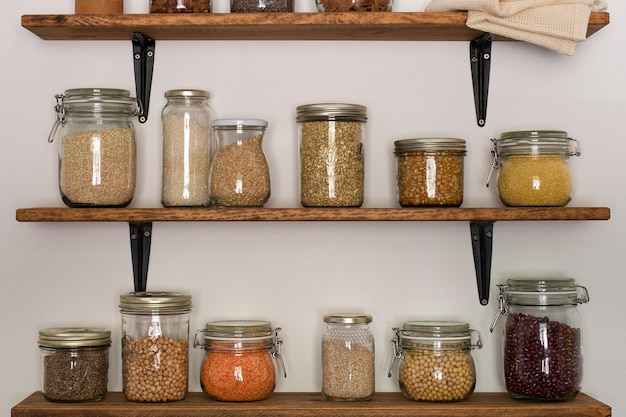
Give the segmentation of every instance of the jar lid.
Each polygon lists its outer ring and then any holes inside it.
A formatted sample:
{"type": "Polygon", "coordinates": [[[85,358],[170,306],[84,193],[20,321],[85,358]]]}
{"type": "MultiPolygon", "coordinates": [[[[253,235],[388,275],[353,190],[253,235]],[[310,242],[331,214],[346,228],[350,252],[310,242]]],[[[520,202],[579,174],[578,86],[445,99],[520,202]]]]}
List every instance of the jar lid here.
{"type": "Polygon", "coordinates": [[[120,296],[120,307],[122,311],[135,312],[146,312],[157,311],[163,313],[169,312],[190,311],[192,306],[191,295],[174,292],[130,292],[120,296]]]}
{"type": "Polygon", "coordinates": [[[365,122],[367,119],[367,107],[362,105],[343,103],[316,103],[318,104],[299,105],[296,110],[296,121],[300,122],[318,120],[325,120],[329,119],[340,120],[358,121],[365,122]]]}
{"type": "Polygon", "coordinates": [[[57,113],[64,111],[70,113],[83,111],[96,112],[109,112],[116,113],[123,112],[131,115],[135,115],[139,113],[139,107],[138,102],[135,98],[131,97],[129,90],[110,88],[77,88],[65,90],[64,95],[57,95],[57,113]]]}
{"type": "Polygon", "coordinates": [[[521,279],[509,279],[503,289],[506,293],[508,302],[512,304],[534,306],[561,305],[572,305],[589,302],[589,296],[586,288],[576,284],[574,279],[568,278],[545,278],[535,279],[523,278],[521,279]]]}
{"type": "Polygon", "coordinates": [[[38,344],[44,347],[57,347],[62,348],[81,347],[102,346],[111,344],[111,331],[106,329],[100,328],[70,327],[63,327],[59,328],[48,328],[40,330],[38,344]]]}
{"type": "Polygon", "coordinates": [[[334,313],[323,316],[324,323],[354,324],[366,324],[372,322],[372,316],[370,315],[358,313],[334,313]]]}
{"type": "Polygon", "coordinates": [[[194,89],[176,89],[172,90],[169,90],[164,93],[165,98],[180,97],[189,97],[206,98],[210,98],[210,93],[209,91],[194,89]]]}
{"type": "Polygon", "coordinates": [[[464,139],[456,138],[413,138],[394,141],[395,151],[396,153],[416,151],[449,151],[466,152],[466,142],[464,139]]]}
{"type": "Polygon", "coordinates": [[[531,279],[523,278],[521,279],[508,279],[507,282],[508,285],[507,292],[512,293],[518,293],[522,294],[527,293],[575,293],[576,289],[575,280],[571,278],[549,278],[531,279]]]}
{"type": "Polygon", "coordinates": [[[498,155],[557,155],[580,156],[580,151],[578,141],[569,137],[567,132],[558,130],[529,130],[525,131],[520,131],[506,132],[501,134],[500,139],[493,139],[494,145],[494,152],[498,155]],[[573,152],[569,149],[572,141],[576,142],[576,147],[573,152]]]}
{"type": "Polygon", "coordinates": [[[239,128],[243,129],[248,128],[266,128],[268,125],[268,121],[261,119],[217,119],[212,122],[212,127],[220,127],[239,128]]]}
{"type": "Polygon", "coordinates": [[[471,338],[470,328],[468,323],[455,321],[410,321],[403,323],[403,337],[411,339],[438,340],[462,340],[471,338]]]}

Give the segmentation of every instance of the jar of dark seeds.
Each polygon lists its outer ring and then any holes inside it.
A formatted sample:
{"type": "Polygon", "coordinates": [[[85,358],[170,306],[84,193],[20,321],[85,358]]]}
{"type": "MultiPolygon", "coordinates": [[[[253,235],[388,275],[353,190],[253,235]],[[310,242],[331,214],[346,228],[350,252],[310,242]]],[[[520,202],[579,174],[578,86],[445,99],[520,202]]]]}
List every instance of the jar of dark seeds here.
{"type": "Polygon", "coordinates": [[[465,400],[473,393],[476,382],[476,372],[471,350],[477,348],[482,348],[482,338],[479,332],[470,329],[468,323],[449,321],[413,321],[404,323],[402,328],[395,328],[396,338],[392,340],[394,351],[394,360],[389,372],[390,377],[397,362],[397,376],[400,389],[405,398],[418,401],[435,402],[451,402],[465,400]]]}
{"type": "Polygon", "coordinates": [[[466,152],[466,140],[453,138],[414,138],[394,141],[397,172],[397,189],[399,204],[403,207],[423,207],[427,206],[456,207],[461,205],[463,201],[464,159],[466,152]]]}
{"type": "Polygon", "coordinates": [[[55,402],[79,402],[98,401],[103,399],[107,391],[109,360],[109,350],[111,343],[111,332],[105,329],[95,328],[71,328],[47,328],[39,331],[39,346],[41,354],[41,367],[42,371],[41,388],[44,399],[55,402]]]}
{"type": "Polygon", "coordinates": [[[170,90],[165,93],[167,103],[164,107],[161,115],[163,143],[162,172],[162,195],[161,202],[164,207],[181,207],[188,206],[193,207],[208,206],[210,202],[209,193],[209,174],[211,153],[210,126],[211,109],[208,102],[210,95],[209,91],[197,90],[170,90]]]}
{"type": "Polygon", "coordinates": [[[294,0],[231,0],[231,7],[230,11],[233,13],[264,12],[294,12],[294,0]]]}
{"type": "Polygon", "coordinates": [[[322,338],[322,393],[326,399],[336,401],[350,401],[369,400],[373,397],[375,390],[375,345],[373,335],[369,327],[372,317],[366,314],[338,313],[324,316],[326,330],[322,338]]]}
{"type": "Polygon", "coordinates": [[[210,181],[210,196],[213,204],[219,207],[261,207],[268,201],[271,191],[270,170],[262,147],[262,143],[268,122],[260,119],[218,119],[213,121],[212,147],[216,150],[211,164],[210,181]]]}
{"type": "Polygon", "coordinates": [[[500,306],[491,328],[492,332],[501,314],[505,316],[503,335],[504,341],[503,352],[504,374],[507,391],[515,399],[545,401],[572,401],[580,391],[582,383],[583,369],[582,331],[578,305],[589,301],[587,289],[575,283],[574,279],[510,279],[506,285],[500,285],[500,306]]]}
{"type": "Polygon", "coordinates": [[[57,102],[56,109],[57,119],[49,137],[49,143],[58,139],[59,171],[58,169],[60,191],[63,202],[70,207],[125,207],[131,202],[135,190],[136,176],[136,141],[132,118],[140,113],[137,100],[131,97],[128,90],[114,89],[85,88],[67,90],[62,94],[56,96],[57,102]]]}
{"type": "Polygon", "coordinates": [[[299,143],[300,193],[301,204],[305,207],[359,207],[363,204],[364,184],[364,166],[363,143],[365,133],[366,107],[354,104],[330,103],[302,105],[297,108],[298,139],[299,143]]]}
{"type": "Polygon", "coordinates": [[[492,139],[493,147],[491,152],[493,159],[490,176],[494,169],[498,171],[497,182],[498,193],[502,203],[507,206],[548,206],[561,207],[565,206],[570,202],[574,191],[572,174],[569,164],[570,157],[581,155],[578,139],[569,138],[566,131],[539,131],[504,132],[499,139],[492,139]]]}
{"type": "Polygon", "coordinates": [[[189,319],[191,308],[191,295],[167,292],[134,292],[120,295],[120,305],[122,320],[122,362],[123,392],[128,400],[140,402],[165,402],[185,399],[188,387],[188,359],[189,319]]]}
{"type": "Polygon", "coordinates": [[[211,13],[211,0],[149,0],[150,4],[150,13],[211,13]]]}
{"type": "Polygon", "coordinates": [[[316,0],[316,4],[318,12],[349,12],[353,11],[360,12],[391,12],[393,7],[393,0],[316,0]]]}

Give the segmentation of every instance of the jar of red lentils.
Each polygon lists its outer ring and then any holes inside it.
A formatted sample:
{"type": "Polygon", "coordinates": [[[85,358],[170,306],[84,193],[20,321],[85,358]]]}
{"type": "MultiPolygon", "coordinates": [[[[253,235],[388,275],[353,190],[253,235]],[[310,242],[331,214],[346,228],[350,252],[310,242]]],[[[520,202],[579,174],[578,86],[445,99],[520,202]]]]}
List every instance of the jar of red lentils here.
{"type": "Polygon", "coordinates": [[[397,363],[397,376],[400,389],[405,398],[417,401],[434,402],[450,402],[466,400],[473,393],[476,382],[476,374],[474,362],[471,353],[472,349],[481,349],[483,345],[480,332],[470,329],[468,323],[452,321],[413,321],[404,323],[402,328],[394,328],[397,337],[392,340],[394,351],[394,360],[388,374],[390,378],[397,363]]]}
{"type": "Polygon", "coordinates": [[[202,390],[212,399],[220,401],[253,401],[262,400],[269,397],[273,394],[276,384],[276,374],[275,359],[281,368],[285,378],[286,373],[280,350],[282,339],[278,337],[279,328],[273,329],[271,323],[266,321],[244,320],[228,320],[207,323],[205,329],[197,330],[194,340],[194,348],[200,348],[205,350],[205,355],[201,365],[200,380],[202,390]]]}
{"type": "Polygon", "coordinates": [[[574,279],[509,279],[506,285],[500,285],[499,309],[491,327],[493,331],[500,315],[506,316],[503,331],[503,359],[506,388],[512,398],[525,400],[548,401],[566,401],[573,400],[581,390],[583,372],[582,333],[581,321],[577,306],[589,302],[589,296],[586,288],[576,284],[574,279]]]}

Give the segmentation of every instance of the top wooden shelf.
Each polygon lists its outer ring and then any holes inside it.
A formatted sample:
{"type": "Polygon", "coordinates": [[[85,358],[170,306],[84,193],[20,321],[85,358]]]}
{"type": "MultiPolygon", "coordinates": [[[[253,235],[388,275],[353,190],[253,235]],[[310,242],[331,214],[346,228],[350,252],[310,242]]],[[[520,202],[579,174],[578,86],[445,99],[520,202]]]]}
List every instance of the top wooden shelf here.
{"type": "Polygon", "coordinates": [[[488,221],[584,220],[608,220],[610,216],[610,209],[605,207],[566,207],[562,208],[232,208],[228,209],[214,208],[114,208],[110,209],[96,208],[24,208],[16,210],[16,219],[21,222],[144,222],[169,221],[198,221],[202,222],[213,221],[488,221]]]}
{"type": "MultiPolygon", "coordinates": [[[[467,12],[428,13],[424,12],[380,12],[368,13],[347,12],[343,13],[289,13],[157,14],[89,15],[22,15],[22,26],[45,40],[131,40],[133,32],[141,32],[155,40],[370,40],[393,41],[468,41],[477,38],[482,33],[466,26],[467,12]]],[[[605,12],[593,12],[590,17],[587,38],[609,23],[609,14],[605,12]]],[[[506,38],[496,36],[496,40],[511,40],[506,38]]]]}

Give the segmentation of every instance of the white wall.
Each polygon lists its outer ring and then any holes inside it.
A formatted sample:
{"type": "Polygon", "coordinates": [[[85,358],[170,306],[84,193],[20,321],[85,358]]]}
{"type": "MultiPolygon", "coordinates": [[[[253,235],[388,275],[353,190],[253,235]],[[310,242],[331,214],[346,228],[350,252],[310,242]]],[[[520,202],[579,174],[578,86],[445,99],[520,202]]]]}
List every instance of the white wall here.
{"type": "MultiPolygon", "coordinates": [[[[505,131],[525,129],[563,129],[581,140],[583,155],[572,160],[577,190],[571,206],[609,206],[613,214],[609,222],[500,222],[495,225],[491,301],[488,307],[478,305],[468,223],[154,223],[148,289],[189,291],[193,296],[192,330],[201,329],[207,321],[224,318],[262,318],[282,327],[288,378],[277,387],[281,391],[318,391],[320,383],[319,340],[323,314],[341,309],[371,312],[377,344],[377,390],[397,391],[397,384],[386,377],[393,327],[411,318],[448,318],[466,321],[483,333],[486,348],[473,354],[478,366],[478,391],[505,391],[500,371],[499,335],[487,331],[497,305],[495,284],[516,276],[570,276],[589,288],[591,303],[580,308],[585,324],[586,355],[584,391],[613,407],[615,416],[626,415],[623,391],[626,381],[624,316],[626,176],[626,91],[626,3],[610,2],[611,24],[580,45],[572,58],[522,43],[494,43],[487,127],[476,127],[466,42],[204,42],[157,41],[150,120],[144,126],[136,122],[139,149],[138,186],[132,207],[160,207],[160,111],[164,103],[163,92],[177,87],[210,89],[215,117],[265,117],[270,125],[264,146],[271,168],[273,184],[269,207],[298,207],[295,108],[300,104],[329,101],[362,103],[368,107],[366,155],[366,207],[396,207],[392,140],[425,135],[464,137],[468,140],[465,207],[499,206],[494,190],[483,187],[489,164],[490,139],[505,131]]],[[[111,350],[110,390],[121,390],[118,295],[133,288],[127,223],[17,223],[14,210],[21,207],[63,206],[57,190],[57,147],[46,140],[54,119],[54,95],[68,88],[109,86],[134,90],[131,42],[44,41],[19,26],[21,14],[72,13],[73,0],[24,0],[4,3],[0,26],[2,151],[0,155],[0,323],[0,415],[9,416],[9,409],[39,387],[37,331],[47,326],[92,325],[111,327],[116,341],[111,350]]],[[[202,351],[192,351],[191,390],[200,390],[197,380],[202,351]]],[[[126,0],[128,11],[146,11],[147,0],[126,0]]]]}

